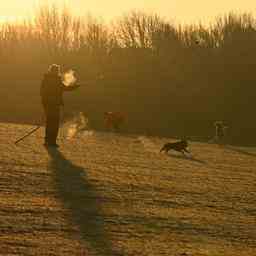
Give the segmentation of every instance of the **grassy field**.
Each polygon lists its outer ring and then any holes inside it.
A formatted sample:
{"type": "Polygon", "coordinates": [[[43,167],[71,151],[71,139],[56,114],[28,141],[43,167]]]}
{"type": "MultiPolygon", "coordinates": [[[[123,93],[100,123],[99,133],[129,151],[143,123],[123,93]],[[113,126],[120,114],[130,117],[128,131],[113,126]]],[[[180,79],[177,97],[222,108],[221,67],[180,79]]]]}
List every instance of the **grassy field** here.
{"type": "Polygon", "coordinates": [[[156,256],[160,255],[173,256],[223,256],[251,256],[256,255],[256,148],[240,148],[195,142],[190,144],[190,149],[193,153],[193,157],[184,157],[176,153],[160,154],[158,149],[170,139],[139,136],[124,136],[111,133],[83,132],[70,139],[66,138],[66,129],[62,129],[60,143],[61,147],[58,151],[46,150],[43,146],[43,129],[16,146],[13,142],[33,127],[1,123],[0,128],[0,255],[124,255],[156,256]]]}

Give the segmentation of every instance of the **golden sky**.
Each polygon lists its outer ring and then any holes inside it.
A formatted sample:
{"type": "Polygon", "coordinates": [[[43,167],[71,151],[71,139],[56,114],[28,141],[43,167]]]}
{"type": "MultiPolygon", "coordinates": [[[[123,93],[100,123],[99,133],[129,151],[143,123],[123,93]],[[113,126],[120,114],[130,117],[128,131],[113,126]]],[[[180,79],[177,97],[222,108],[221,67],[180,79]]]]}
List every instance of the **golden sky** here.
{"type": "Polygon", "coordinates": [[[142,10],[159,14],[178,23],[188,23],[200,21],[205,23],[213,20],[217,16],[231,11],[240,12],[250,12],[256,14],[256,0],[0,0],[0,21],[7,20],[12,20],[18,18],[22,18],[31,14],[36,7],[36,6],[48,3],[55,3],[60,5],[65,3],[72,11],[79,15],[85,15],[89,13],[101,16],[107,21],[112,19],[117,16],[120,16],[124,13],[132,9],[142,10]]]}

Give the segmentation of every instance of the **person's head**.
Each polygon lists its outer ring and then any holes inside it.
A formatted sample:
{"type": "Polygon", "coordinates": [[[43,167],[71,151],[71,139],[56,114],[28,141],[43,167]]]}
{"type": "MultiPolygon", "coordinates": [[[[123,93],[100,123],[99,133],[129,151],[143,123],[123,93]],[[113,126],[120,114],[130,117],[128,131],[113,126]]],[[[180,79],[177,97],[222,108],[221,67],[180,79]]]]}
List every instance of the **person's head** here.
{"type": "Polygon", "coordinates": [[[48,72],[50,74],[56,75],[60,75],[60,65],[55,64],[51,64],[49,67],[48,72]]]}

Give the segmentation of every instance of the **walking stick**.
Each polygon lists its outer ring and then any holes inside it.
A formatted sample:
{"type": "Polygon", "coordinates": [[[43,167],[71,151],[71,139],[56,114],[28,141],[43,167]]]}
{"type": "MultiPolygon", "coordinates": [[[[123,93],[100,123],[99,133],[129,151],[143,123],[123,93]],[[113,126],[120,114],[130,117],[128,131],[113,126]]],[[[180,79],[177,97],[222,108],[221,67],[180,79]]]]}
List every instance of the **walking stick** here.
{"type": "Polygon", "coordinates": [[[32,130],[21,138],[16,141],[15,140],[15,145],[16,145],[23,140],[29,136],[34,133],[42,127],[40,126],[38,126],[32,130]]]}

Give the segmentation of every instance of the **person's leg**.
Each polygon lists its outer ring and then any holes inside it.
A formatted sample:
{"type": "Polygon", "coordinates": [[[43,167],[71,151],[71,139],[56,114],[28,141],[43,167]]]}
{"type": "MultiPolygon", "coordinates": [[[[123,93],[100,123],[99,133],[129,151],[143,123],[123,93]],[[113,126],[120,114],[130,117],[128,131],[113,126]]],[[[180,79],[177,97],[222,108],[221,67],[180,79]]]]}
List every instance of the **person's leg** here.
{"type": "Polygon", "coordinates": [[[50,115],[50,120],[49,139],[49,144],[54,145],[56,144],[57,137],[58,135],[60,119],[60,110],[59,106],[53,107],[52,107],[50,115]]]}
{"type": "Polygon", "coordinates": [[[45,105],[43,105],[44,110],[45,114],[45,144],[48,144],[50,139],[50,131],[51,125],[50,127],[51,121],[50,123],[51,118],[50,114],[50,110],[49,106],[45,105]]]}
{"type": "Polygon", "coordinates": [[[55,115],[55,120],[54,125],[53,136],[55,144],[56,144],[57,139],[59,131],[60,121],[60,110],[59,106],[56,110],[55,115]]]}

